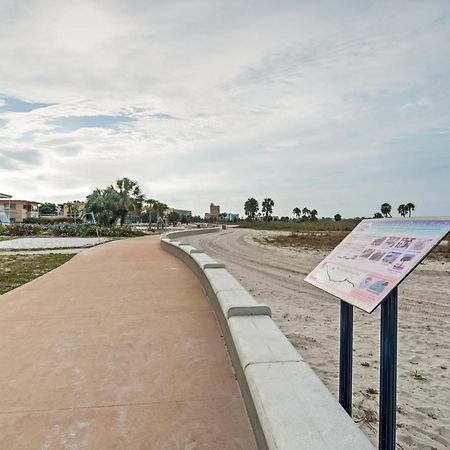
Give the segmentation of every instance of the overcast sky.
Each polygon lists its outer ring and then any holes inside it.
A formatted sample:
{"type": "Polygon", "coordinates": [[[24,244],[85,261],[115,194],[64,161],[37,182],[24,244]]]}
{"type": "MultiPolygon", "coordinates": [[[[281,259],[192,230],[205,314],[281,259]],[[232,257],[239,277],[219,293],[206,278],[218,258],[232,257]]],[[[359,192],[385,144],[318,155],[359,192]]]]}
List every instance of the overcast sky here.
{"type": "Polygon", "coordinates": [[[103,187],[124,176],[137,180],[147,196],[203,215],[211,202],[220,204],[223,211],[242,213],[245,199],[271,197],[275,203],[275,215],[291,215],[293,207],[317,208],[320,217],[340,213],[345,217],[372,215],[385,200],[396,208],[400,203],[415,202],[417,215],[450,215],[450,1],[418,1],[184,0],[176,1],[126,0],[57,0],[0,0],[0,191],[36,201],[82,200],[96,187],[103,187]]]}

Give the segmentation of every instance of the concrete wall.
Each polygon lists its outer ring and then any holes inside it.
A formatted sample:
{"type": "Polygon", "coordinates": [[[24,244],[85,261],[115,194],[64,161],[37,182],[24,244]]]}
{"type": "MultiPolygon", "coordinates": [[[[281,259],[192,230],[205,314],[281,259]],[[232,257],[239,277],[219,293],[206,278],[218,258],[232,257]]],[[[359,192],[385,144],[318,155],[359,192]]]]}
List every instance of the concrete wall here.
{"type": "Polygon", "coordinates": [[[226,269],[224,265],[215,261],[206,254],[189,245],[180,243],[175,239],[187,235],[219,231],[218,227],[169,233],[161,237],[162,248],[180,259],[191,268],[202,284],[215,312],[224,336],[259,448],[274,450],[322,450],[329,449],[362,450],[374,448],[366,437],[359,429],[272,320],[270,308],[257,302],[226,269]]]}

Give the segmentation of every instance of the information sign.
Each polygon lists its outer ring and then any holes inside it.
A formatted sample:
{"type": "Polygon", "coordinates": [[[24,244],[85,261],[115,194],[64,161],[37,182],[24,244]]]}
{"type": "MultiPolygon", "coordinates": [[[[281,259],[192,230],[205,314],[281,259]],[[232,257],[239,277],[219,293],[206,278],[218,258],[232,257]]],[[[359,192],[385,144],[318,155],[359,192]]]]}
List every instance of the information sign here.
{"type": "Polygon", "coordinates": [[[450,230],[450,218],[404,218],[400,219],[365,219],[304,279],[309,283],[326,291],[342,300],[367,312],[371,313],[392,290],[401,283],[404,279],[446,235],[450,230]]]}

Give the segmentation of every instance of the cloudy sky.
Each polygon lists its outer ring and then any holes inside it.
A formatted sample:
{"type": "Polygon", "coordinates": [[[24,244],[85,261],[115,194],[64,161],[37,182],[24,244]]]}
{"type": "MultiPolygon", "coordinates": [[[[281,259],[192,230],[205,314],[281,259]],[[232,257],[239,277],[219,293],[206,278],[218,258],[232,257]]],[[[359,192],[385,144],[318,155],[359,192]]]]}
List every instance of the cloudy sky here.
{"type": "Polygon", "coordinates": [[[81,200],[96,187],[103,187],[124,176],[138,180],[147,196],[203,214],[211,201],[231,212],[241,212],[247,197],[274,199],[276,215],[290,214],[294,206],[316,208],[322,217],[340,213],[345,216],[372,215],[385,200],[395,206],[405,202],[415,202],[417,215],[450,215],[450,1],[408,1],[194,0],[69,0],[0,0],[0,191],[39,201],[81,200]]]}

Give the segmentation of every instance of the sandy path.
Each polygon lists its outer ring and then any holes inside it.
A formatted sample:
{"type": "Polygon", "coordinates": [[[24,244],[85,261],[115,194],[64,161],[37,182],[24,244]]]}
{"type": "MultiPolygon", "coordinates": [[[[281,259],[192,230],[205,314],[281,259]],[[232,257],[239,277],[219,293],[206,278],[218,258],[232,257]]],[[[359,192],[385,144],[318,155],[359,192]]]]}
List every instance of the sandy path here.
{"type": "MultiPolygon", "coordinates": [[[[251,236],[262,232],[239,229],[234,229],[216,234],[195,236],[180,239],[206,251],[213,258],[226,264],[229,270],[255,297],[259,302],[268,304],[272,309],[274,319],[288,338],[310,364],[332,393],[337,396],[338,378],[339,301],[327,294],[305,283],[303,279],[327,253],[316,251],[298,251],[256,244],[251,236]]],[[[425,449],[441,449],[450,447],[450,388],[449,381],[450,359],[450,262],[432,261],[424,262],[399,290],[398,395],[397,434],[398,448],[425,449]],[[415,371],[427,379],[422,381],[412,378],[415,371]]],[[[356,309],[354,327],[354,405],[353,416],[373,442],[377,442],[377,419],[373,417],[378,411],[379,354],[379,310],[370,315],[356,309]]]]}

